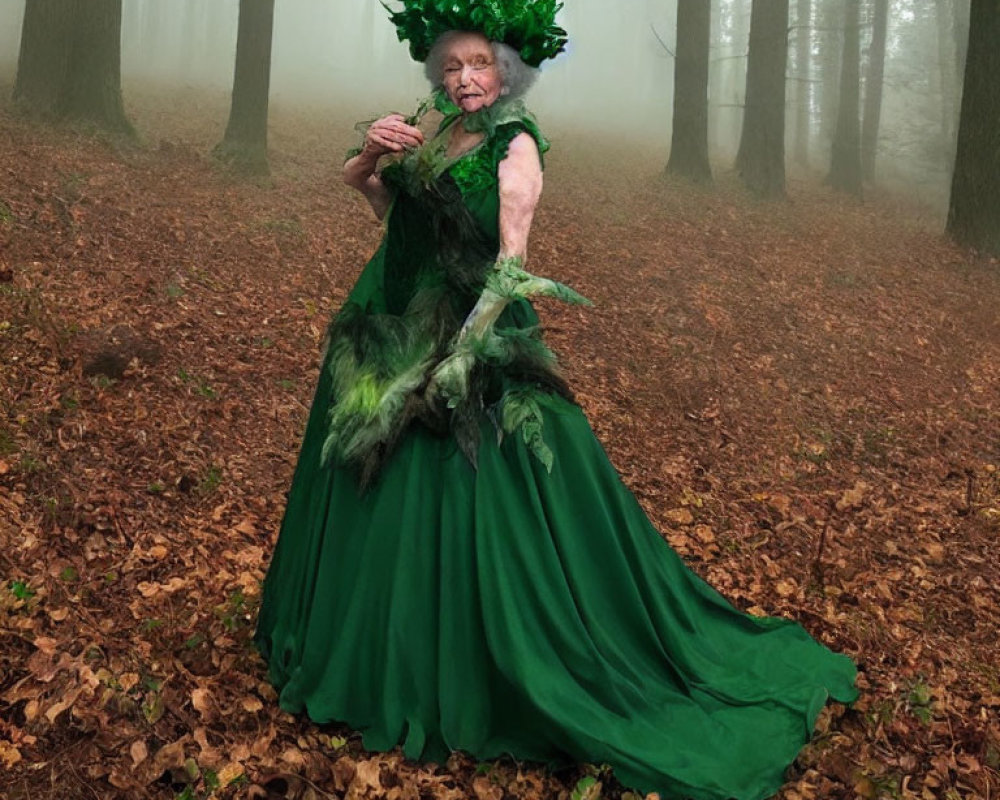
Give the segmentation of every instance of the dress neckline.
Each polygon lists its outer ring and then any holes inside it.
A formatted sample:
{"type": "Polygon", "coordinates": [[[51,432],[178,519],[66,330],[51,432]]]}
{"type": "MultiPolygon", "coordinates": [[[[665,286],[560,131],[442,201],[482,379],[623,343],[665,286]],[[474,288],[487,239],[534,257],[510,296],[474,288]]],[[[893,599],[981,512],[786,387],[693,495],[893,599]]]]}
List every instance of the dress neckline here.
{"type": "MultiPolygon", "coordinates": [[[[448,150],[451,141],[445,143],[444,157],[446,162],[453,164],[474,152],[480,149],[487,140],[489,135],[487,131],[477,131],[483,134],[481,138],[473,145],[453,155],[449,155],[448,150]]],[[[438,135],[443,135],[449,131],[454,131],[456,123],[461,124],[463,117],[457,117],[442,128],[438,135]]]]}
{"type": "Polygon", "coordinates": [[[449,143],[446,135],[453,127],[456,122],[461,122],[463,118],[459,114],[444,120],[434,138],[426,145],[430,150],[429,154],[438,165],[434,172],[434,177],[440,176],[452,168],[455,164],[476,153],[483,148],[490,136],[489,131],[484,130],[482,139],[471,147],[453,156],[449,156],[447,152],[449,143]]]}

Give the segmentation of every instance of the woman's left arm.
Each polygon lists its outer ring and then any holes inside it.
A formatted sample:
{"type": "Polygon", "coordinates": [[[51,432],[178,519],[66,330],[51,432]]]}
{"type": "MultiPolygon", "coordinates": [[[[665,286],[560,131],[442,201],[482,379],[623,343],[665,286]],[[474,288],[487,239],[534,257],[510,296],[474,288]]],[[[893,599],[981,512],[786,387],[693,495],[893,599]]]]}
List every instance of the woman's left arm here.
{"type": "Polygon", "coordinates": [[[518,257],[526,259],[528,239],[533,218],[543,186],[542,166],[539,151],[535,140],[530,134],[522,132],[511,141],[506,158],[498,165],[499,201],[499,224],[500,244],[499,259],[518,257]]]}
{"type": "MultiPolygon", "coordinates": [[[[497,260],[499,265],[510,259],[517,259],[517,267],[521,268],[526,257],[530,229],[543,185],[541,161],[536,141],[527,133],[520,133],[510,143],[506,157],[498,166],[499,206],[499,229],[500,247],[497,260]]],[[[500,296],[487,288],[463,325],[459,337],[460,341],[469,335],[482,335],[495,322],[509,302],[509,298],[500,296]]]]}
{"type": "Polygon", "coordinates": [[[452,351],[434,370],[427,391],[428,398],[445,397],[449,406],[454,407],[468,394],[470,370],[475,361],[475,342],[489,336],[493,325],[512,299],[540,295],[552,296],[573,303],[587,303],[585,299],[564,285],[526,272],[523,267],[532,220],[542,189],[542,172],[539,151],[534,139],[528,133],[521,133],[512,140],[506,158],[500,163],[498,173],[500,202],[499,217],[500,248],[496,265],[487,278],[485,288],[461,328],[452,351]]]}

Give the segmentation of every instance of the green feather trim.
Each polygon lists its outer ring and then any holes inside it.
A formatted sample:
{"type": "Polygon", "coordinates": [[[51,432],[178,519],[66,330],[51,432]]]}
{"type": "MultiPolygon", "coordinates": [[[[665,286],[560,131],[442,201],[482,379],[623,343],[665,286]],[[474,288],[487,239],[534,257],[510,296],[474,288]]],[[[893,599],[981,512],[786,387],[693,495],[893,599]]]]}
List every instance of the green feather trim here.
{"type": "Polygon", "coordinates": [[[505,367],[515,363],[531,363],[541,369],[553,369],[557,366],[555,356],[539,337],[539,329],[536,327],[527,329],[507,328],[498,333],[490,332],[485,336],[468,339],[468,346],[472,354],[479,360],[487,364],[505,367]]]}
{"type": "Polygon", "coordinates": [[[422,401],[424,387],[431,369],[441,359],[444,344],[454,332],[457,322],[446,294],[440,288],[418,291],[404,315],[370,314],[353,305],[345,306],[331,324],[326,359],[332,380],[331,404],[328,413],[327,437],[322,450],[322,461],[356,465],[360,469],[362,485],[366,485],[379,470],[396,440],[413,420],[419,418],[433,428],[443,427],[435,411],[422,401]]]}

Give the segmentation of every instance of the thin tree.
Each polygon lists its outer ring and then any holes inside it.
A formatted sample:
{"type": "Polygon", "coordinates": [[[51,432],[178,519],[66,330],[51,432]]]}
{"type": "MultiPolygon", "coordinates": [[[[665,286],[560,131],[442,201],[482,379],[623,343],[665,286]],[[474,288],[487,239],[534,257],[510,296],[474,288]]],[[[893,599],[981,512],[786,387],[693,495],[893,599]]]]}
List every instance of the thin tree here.
{"type": "Polygon", "coordinates": [[[935,27],[937,34],[938,56],[938,83],[941,103],[940,126],[941,133],[940,137],[945,162],[950,166],[955,151],[959,110],[961,85],[955,40],[951,30],[954,23],[953,3],[948,0],[935,0],[935,27]]]}
{"type": "MultiPolygon", "coordinates": [[[[721,108],[724,113],[719,125],[724,125],[729,135],[726,140],[727,149],[734,154],[738,151],[740,131],[745,102],[748,51],[749,47],[750,10],[742,0],[726,0],[725,6],[728,23],[727,50],[723,60],[725,89],[719,97],[722,101],[721,108]]],[[[720,15],[724,12],[720,6],[720,15]]]]}
{"type": "Polygon", "coordinates": [[[864,114],[861,138],[861,153],[863,177],[870,182],[875,179],[875,166],[881,115],[889,5],[889,0],[875,0],[872,38],[869,52],[868,69],[865,83],[864,114]]]}
{"type": "Polygon", "coordinates": [[[751,16],[750,41],[748,58],[746,98],[742,131],[736,166],[747,187],[757,196],[771,198],[784,196],[785,190],[785,97],[788,42],[787,35],[789,0],[753,0],[751,16]]]}
{"type": "Polygon", "coordinates": [[[811,105],[812,101],[811,82],[811,9],[809,0],[797,0],[796,9],[795,42],[795,132],[794,157],[797,164],[808,167],[809,159],[809,132],[811,120],[811,105]]]}
{"type": "Polygon", "coordinates": [[[713,152],[726,154],[727,158],[733,158],[737,147],[740,122],[744,101],[746,78],[746,62],[749,25],[749,13],[744,13],[734,0],[713,0],[712,19],[714,30],[710,37],[716,52],[714,56],[710,55],[710,114],[709,132],[712,137],[711,148],[713,152]]]}
{"type": "Polygon", "coordinates": [[[844,44],[841,66],[839,104],[836,129],[833,140],[831,166],[826,182],[834,188],[860,197],[863,193],[862,184],[860,105],[860,0],[844,0],[844,44]]]}
{"type": "Polygon", "coordinates": [[[957,77],[958,88],[960,92],[964,74],[969,39],[970,17],[970,6],[968,0],[952,0],[952,23],[951,27],[956,55],[957,77]]]}
{"type": "Polygon", "coordinates": [[[236,55],[231,108],[224,139],[215,147],[215,155],[241,171],[251,174],[269,174],[267,154],[267,133],[274,6],[274,0],[240,0],[236,55]]]}
{"type": "Polygon", "coordinates": [[[1000,3],[996,0],[972,0],[964,86],[947,229],[950,235],[962,244],[1000,256],[1000,117],[997,112],[1000,107],[1000,47],[1000,3]]]}
{"type": "Polygon", "coordinates": [[[837,111],[839,99],[839,71],[843,49],[842,0],[824,0],[819,5],[814,15],[817,26],[817,38],[820,60],[820,66],[817,85],[819,92],[819,137],[824,148],[829,147],[833,140],[837,125],[837,111]]]}
{"type": "Polygon", "coordinates": [[[682,176],[698,182],[710,182],[712,178],[708,154],[708,102],[709,54],[711,27],[711,4],[705,0],[678,0],[677,23],[677,37],[673,108],[673,129],[670,155],[666,169],[667,173],[682,176]]]}
{"type": "Polygon", "coordinates": [[[710,19],[711,27],[710,34],[709,97],[709,154],[716,154],[720,151],[724,136],[720,118],[725,96],[725,72],[717,54],[725,48],[726,39],[723,27],[723,16],[724,8],[722,0],[710,0],[710,19]],[[716,49],[716,56],[713,58],[712,49],[716,49]]]}
{"type": "Polygon", "coordinates": [[[109,130],[131,133],[132,129],[124,112],[121,88],[121,34],[122,0],[26,0],[14,96],[15,102],[26,112],[62,119],[70,118],[87,120],[109,130]]]}

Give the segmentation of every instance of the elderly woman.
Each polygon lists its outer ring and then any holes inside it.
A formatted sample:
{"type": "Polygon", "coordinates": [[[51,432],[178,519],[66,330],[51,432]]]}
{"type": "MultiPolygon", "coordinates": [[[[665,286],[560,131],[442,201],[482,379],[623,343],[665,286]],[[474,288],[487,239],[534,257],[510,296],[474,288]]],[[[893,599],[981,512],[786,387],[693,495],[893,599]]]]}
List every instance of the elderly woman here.
{"type": "Polygon", "coordinates": [[[542,342],[528,295],[545,294],[580,303],[571,289],[524,271],[530,227],[542,186],[542,155],[548,146],[519,97],[542,59],[558,54],[565,41],[551,0],[409,0],[392,18],[438,90],[433,101],[445,116],[435,136],[426,142],[414,119],[392,114],[369,125],[363,144],[345,163],[344,180],[362,193],[387,228],[381,245],[331,324],[320,379],[264,593],[256,638],[284,708],[321,722],[337,720],[363,732],[366,748],[383,751],[401,744],[408,757],[442,760],[455,749],[486,759],[507,755],[545,762],[585,761],[610,764],[625,785],[678,798],[761,798],[776,791],[826,699],[853,700],[854,665],[824,648],[791,621],[747,616],[737,611],[681,563],[620,481],[542,342]]]}

